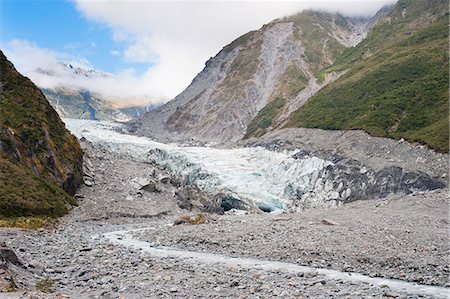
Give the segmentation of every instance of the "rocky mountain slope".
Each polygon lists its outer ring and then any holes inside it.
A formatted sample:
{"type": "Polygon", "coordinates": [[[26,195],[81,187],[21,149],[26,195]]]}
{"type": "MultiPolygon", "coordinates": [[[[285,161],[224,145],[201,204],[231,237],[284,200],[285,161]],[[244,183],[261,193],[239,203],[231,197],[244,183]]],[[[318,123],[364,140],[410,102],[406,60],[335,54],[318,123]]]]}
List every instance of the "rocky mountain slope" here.
{"type": "Polygon", "coordinates": [[[256,31],[247,33],[225,47],[213,58],[208,61],[203,71],[197,75],[187,89],[170,102],[143,117],[134,128],[139,134],[173,140],[193,139],[210,142],[224,142],[262,136],[268,132],[285,127],[310,127],[328,129],[362,129],[373,135],[422,142],[439,151],[448,151],[448,1],[407,1],[401,0],[396,5],[382,8],[372,19],[358,19],[314,11],[306,11],[291,17],[275,20],[256,31]]]}
{"type": "Polygon", "coordinates": [[[275,20],[258,30],[247,33],[226,46],[214,57],[209,60],[202,72],[198,74],[189,87],[172,101],[148,114],[141,120],[139,132],[143,134],[161,136],[170,132],[172,138],[178,134],[180,138],[193,138],[206,141],[234,141],[250,135],[260,136],[266,132],[268,128],[275,125],[274,116],[289,113],[284,111],[288,106],[292,111],[299,107],[313,94],[323,86],[339,77],[341,73],[330,74],[320,80],[318,78],[320,70],[330,66],[345,49],[355,45],[361,41],[379,16],[372,19],[350,18],[335,14],[313,11],[305,11],[292,17],[275,20]]]}
{"type": "MultiPolygon", "coordinates": [[[[62,118],[67,118],[100,120],[127,121],[140,116],[158,106],[154,104],[144,105],[127,104],[125,99],[121,99],[122,103],[119,105],[100,93],[91,91],[88,89],[74,86],[74,84],[62,83],[52,88],[41,88],[41,90],[49,102],[62,118]]],[[[36,72],[51,78],[62,77],[71,79],[70,82],[81,82],[87,79],[109,79],[113,77],[111,74],[93,69],[75,67],[70,64],[64,63],[58,63],[57,67],[53,70],[36,69],[36,72]]]]}
{"type": "Polygon", "coordinates": [[[62,118],[68,118],[98,120],[104,120],[127,121],[131,120],[131,118],[112,106],[112,104],[91,94],[88,90],[78,90],[65,87],[59,87],[52,89],[42,89],[43,93],[50,103],[62,118]]]}
{"type": "Polygon", "coordinates": [[[82,179],[82,152],[76,138],[68,132],[56,112],[49,104],[39,89],[27,78],[21,76],[0,50],[0,175],[0,216],[42,215],[51,216],[58,216],[63,214],[69,209],[67,205],[76,203],[68,194],[74,194],[82,179]]]}
{"type": "Polygon", "coordinates": [[[448,76],[449,62],[448,1],[399,1],[392,12],[380,21],[363,41],[355,47],[346,50],[332,66],[320,73],[325,76],[330,73],[348,71],[345,75],[323,89],[310,99],[307,104],[296,111],[288,122],[288,126],[312,127],[326,129],[363,129],[373,135],[405,139],[425,143],[436,150],[447,152],[449,147],[449,130],[448,126],[449,112],[448,76]]]}

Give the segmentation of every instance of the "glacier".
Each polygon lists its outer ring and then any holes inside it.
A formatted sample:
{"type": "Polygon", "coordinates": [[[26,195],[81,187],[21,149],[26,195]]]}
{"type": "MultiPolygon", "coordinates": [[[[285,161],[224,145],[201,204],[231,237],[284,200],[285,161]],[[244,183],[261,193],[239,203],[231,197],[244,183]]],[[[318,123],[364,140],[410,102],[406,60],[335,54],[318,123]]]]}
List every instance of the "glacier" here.
{"type": "MultiPolygon", "coordinates": [[[[186,185],[195,185],[208,193],[223,192],[248,204],[269,212],[293,209],[293,202],[300,195],[315,192],[317,181],[325,168],[334,163],[315,157],[310,157],[303,159],[294,159],[295,151],[274,152],[260,147],[221,149],[210,147],[184,147],[179,145],[159,143],[148,138],[121,133],[122,124],[105,121],[63,119],[68,129],[79,139],[83,137],[93,144],[118,155],[127,157],[140,161],[151,162],[183,178],[186,185]]],[[[330,199],[335,197],[329,187],[324,193],[328,194],[330,199]]]]}
{"type": "Polygon", "coordinates": [[[193,187],[208,195],[213,200],[218,197],[219,204],[225,211],[231,209],[259,209],[266,212],[298,211],[314,207],[329,207],[356,200],[382,198],[394,193],[406,194],[418,191],[444,188],[445,184],[420,172],[407,172],[399,167],[387,167],[376,171],[351,158],[337,155],[317,157],[312,153],[304,154],[301,149],[273,151],[262,147],[249,147],[225,149],[206,146],[185,146],[178,144],[169,144],[157,142],[149,138],[127,134],[124,124],[105,121],[63,119],[67,127],[77,138],[85,138],[96,146],[120,156],[152,164],[163,169],[180,180],[182,188],[193,187]]]}

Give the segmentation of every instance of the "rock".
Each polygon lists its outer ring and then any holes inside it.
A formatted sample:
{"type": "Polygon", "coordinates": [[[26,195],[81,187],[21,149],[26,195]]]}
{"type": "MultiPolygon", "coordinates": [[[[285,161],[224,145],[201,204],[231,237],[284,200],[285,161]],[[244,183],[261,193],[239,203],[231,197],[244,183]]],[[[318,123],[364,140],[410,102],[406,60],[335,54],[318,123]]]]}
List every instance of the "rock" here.
{"type": "Polygon", "coordinates": [[[309,157],[312,153],[310,150],[303,149],[301,150],[292,156],[293,159],[304,159],[309,157]]]}
{"type": "Polygon", "coordinates": [[[107,276],[100,279],[100,281],[101,284],[107,284],[113,282],[113,279],[111,277],[107,276]]]}
{"type": "Polygon", "coordinates": [[[84,184],[89,187],[93,186],[93,182],[89,180],[84,180],[84,184]]]}
{"type": "Polygon", "coordinates": [[[44,268],[43,264],[36,260],[32,260],[28,263],[28,267],[36,269],[42,269],[44,268]]]}
{"type": "Polygon", "coordinates": [[[162,176],[159,180],[160,182],[164,184],[168,184],[170,181],[170,177],[166,176],[162,176]]]}
{"type": "Polygon", "coordinates": [[[81,247],[83,248],[79,249],[80,252],[85,252],[93,250],[92,249],[92,247],[81,247]]]}
{"type": "Polygon", "coordinates": [[[388,291],[383,294],[387,297],[392,298],[396,298],[400,295],[399,294],[393,291],[388,291]]]}
{"type": "Polygon", "coordinates": [[[275,288],[272,292],[272,293],[274,296],[278,296],[281,295],[282,290],[281,289],[277,287],[278,288],[275,288]]]}
{"type": "Polygon", "coordinates": [[[171,287],[170,290],[171,294],[172,293],[178,292],[178,289],[175,287],[171,287]]]}
{"type": "Polygon", "coordinates": [[[10,263],[13,264],[17,266],[22,266],[22,264],[14,252],[14,251],[7,247],[5,243],[0,243],[0,262],[10,263]]]}
{"type": "Polygon", "coordinates": [[[198,215],[182,215],[174,221],[174,225],[186,224],[190,224],[194,225],[199,224],[203,224],[206,222],[206,218],[204,214],[200,213],[196,214],[198,215]]]}
{"type": "Polygon", "coordinates": [[[153,193],[156,192],[160,192],[162,191],[158,189],[157,186],[156,182],[152,181],[149,182],[141,187],[140,190],[142,190],[153,193]]]}
{"type": "Polygon", "coordinates": [[[321,220],[321,223],[325,225],[332,225],[330,226],[334,225],[338,225],[340,224],[336,222],[328,219],[326,219],[325,218],[321,220]]]}
{"type": "Polygon", "coordinates": [[[304,275],[305,278],[312,278],[317,276],[318,274],[319,273],[315,270],[313,271],[305,272],[304,275]]]}

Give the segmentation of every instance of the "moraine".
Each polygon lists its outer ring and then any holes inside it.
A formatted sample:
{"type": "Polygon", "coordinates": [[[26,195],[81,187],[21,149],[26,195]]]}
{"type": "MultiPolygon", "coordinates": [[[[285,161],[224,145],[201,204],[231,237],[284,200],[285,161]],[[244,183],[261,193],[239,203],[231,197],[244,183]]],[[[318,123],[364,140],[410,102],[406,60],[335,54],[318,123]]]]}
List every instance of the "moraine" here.
{"type": "Polygon", "coordinates": [[[97,146],[124,157],[128,157],[141,162],[147,162],[162,168],[180,179],[182,186],[194,186],[201,191],[214,196],[224,210],[258,208],[266,212],[287,211],[297,211],[308,207],[333,206],[358,199],[385,196],[390,193],[410,193],[416,191],[443,188],[443,184],[422,173],[406,172],[398,168],[389,169],[376,172],[364,166],[357,167],[337,157],[325,160],[310,153],[305,154],[299,149],[291,151],[273,151],[260,147],[252,147],[225,149],[210,147],[197,147],[160,143],[145,137],[141,137],[125,134],[123,125],[118,123],[81,120],[65,119],[66,126],[79,138],[83,137],[97,146]],[[396,177],[400,182],[392,190],[388,182],[396,177]]]}

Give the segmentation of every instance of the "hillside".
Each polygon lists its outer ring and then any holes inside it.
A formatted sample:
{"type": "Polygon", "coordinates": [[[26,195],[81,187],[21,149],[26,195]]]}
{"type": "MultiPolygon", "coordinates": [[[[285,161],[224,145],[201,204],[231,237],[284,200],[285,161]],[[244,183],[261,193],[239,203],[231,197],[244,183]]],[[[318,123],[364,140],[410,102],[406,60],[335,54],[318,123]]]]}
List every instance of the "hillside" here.
{"type": "Polygon", "coordinates": [[[290,112],[303,105],[306,100],[323,86],[339,77],[339,74],[331,74],[319,82],[317,78],[321,69],[331,66],[337,57],[348,47],[355,45],[363,39],[372,25],[373,20],[357,18],[350,18],[339,15],[313,11],[305,11],[292,17],[275,20],[256,31],[252,31],[240,37],[225,47],[214,57],[207,61],[205,67],[185,90],[173,100],[143,117],[137,124],[137,133],[163,138],[168,136],[172,139],[191,139],[220,142],[235,141],[247,136],[260,136],[287,116],[290,112]],[[257,115],[265,106],[265,116],[257,115]]]}
{"type": "Polygon", "coordinates": [[[141,118],[133,128],[138,134],[169,140],[195,140],[207,142],[225,142],[258,137],[285,127],[300,127],[342,130],[362,129],[372,135],[400,139],[427,144],[431,148],[443,152],[448,152],[448,119],[449,115],[448,92],[448,0],[416,1],[401,0],[396,5],[384,7],[370,19],[344,17],[340,15],[314,11],[305,11],[296,15],[272,21],[258,30],[247,33],[226,46],[214,57],[209,60],[202,72],[197,75],[187,89],[171,101],[141,118]]]}
{"type": "Polygon", "coordinates": [[[449,152],[449,98],[448,91],[449,81],[448,72],[449,66],[448,1],[399,1],[393,10],[381,23],[374,27],[365,40],[356,46],[345,51],[332,66],[323,71],[323,75],[336,71],[349,70],[344,76],[324,88],[309,100],[308,103],[292,114],[287,126],[329,129],[362,129],[373,135],[395,138],[424,143],[438,151],[449,152]]]}
{"type": "Polygon", "coordinates": [[[82,180],[82,153],[78,142],[74,136],[69,133],[55,111],[49,104],[39,89],[27,78],[18,73],[0,50],[0,177],[0,216],[26,216],[30,215],[47,216],[59,216],[67,212],[69,204],[76,204],[72,197],[82,180]]]}
{"type": "Polygon", "coordinates": [[[51,89],[41,89],[48,101],[61,117],[66,118],[82,119],[101,120],[128,121],[132,118],[123,113],[118,109],[114,108],[111,103],[91,94],[88,90],[77,90],[72,88],[62,87],[51,89]]]}
{"type": "Polygon", "coordinates": [[[143,99],[118,97],[111,100],[111,97],[82,86],[91,80],[109,80],[114,78],[112,74],[94,69],[77,67],[72,66],[71,64],[59,62],[56,67],[47,69],[39,68],[34,71],[41,76],[46,77],[44,81],[55,82],[53,88],[39,86],[41,90],[51,105],[58,113],[63,118],[85,119],[96,120],[107,120],[123,122],[140,116],[156,107],[155,104],[143,104],[149,100],[143,99]]]}

